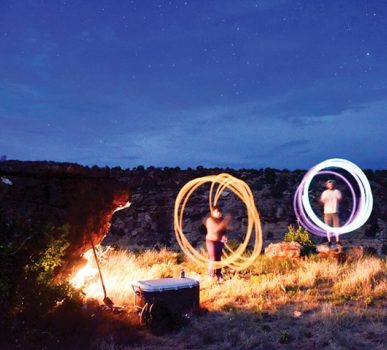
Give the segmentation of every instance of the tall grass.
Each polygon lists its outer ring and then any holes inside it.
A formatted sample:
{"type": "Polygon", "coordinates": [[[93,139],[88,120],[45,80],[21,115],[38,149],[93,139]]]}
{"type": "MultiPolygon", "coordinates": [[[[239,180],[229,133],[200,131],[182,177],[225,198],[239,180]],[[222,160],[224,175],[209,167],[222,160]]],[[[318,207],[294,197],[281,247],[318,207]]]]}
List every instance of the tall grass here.
{"type": "MultiPolygon", "coordinates": [[[[180,271],[184,269],[187,277],[191,277],[199,280],[201,288],[201,304],[211,310],[229,310],[235,308],[255,311],[264,309],[274,310],[284,304],[303,301],[303,308],[312,307],[316,302],[343,301],[353,298],[364,300],[366,304],[381,298],[387,294],[387,264],[385,260],[373,257],[368,257],[351,264],[341,264],[333,260],[312,257],[300,260],[272,259],[261,255],[248,270],[238,273],[225,269],[226,280],[224,284],[218,284],[206,275],[206,271],[197,267],[185,259],[181,254],[163,249],[159,251],[151,250],[139,254],[123,251],[108,251],[101,261],[101,268],[108,295],[117,305],[128,306],[133,305],[133,295],[132,284],[139,280],[143,280],[179,276],[180,271]]],[[[84,281],[83,290],[87,297],[102,300],[103,294],[99,278],[97,274],[84,281]]],[[[94,259],[90,255],[88,264],[97,271],[94,259]]]]}
{"type": "MultiPolygon", "coordinates": [[[[142,345],[119,345],[113,340],[101,343],[101,349],[195,349],[199,348],[214,349],[251,349],[286,348],[288,343],[299,349],[321,348],[334,349],[363,348],[384,349],[386,344],[384,338],[386,331],[385,321],[386,317],[385,298],[387,294],[387,260],[375,257],[366,257],[356,262],[341,264],[334,260],[320,259],[315,256],[297,260],[273,259],[261,255],[247,271],[237,272],[224,269],[225,281],[222,285],[206,276],[206,271],[186,260],[183,255],[163,249],[159,251],[152,250],[139,254],[121,251],[109,251],[101,257],[101,267],[108,294],[115,304],[125,307],[129,313],[134,312],[134,294],[131,285],[139,280],[143,280],[178,276],[181,270],[185,270],[186,276],[200,280],[200,301],[202,307],[211,311],[204,316],[192,318],[188,326],[184,327],[172,336],[155,337],[148,333],[142,345]]],[[[94,275],[84,280],[83,289],[87,298],[96,298],[102,303],[103,295],[98,275],[94,275]]],[[[91,271],[96,271],[96,265],[91,254],[89,258],[91,271]]]]}

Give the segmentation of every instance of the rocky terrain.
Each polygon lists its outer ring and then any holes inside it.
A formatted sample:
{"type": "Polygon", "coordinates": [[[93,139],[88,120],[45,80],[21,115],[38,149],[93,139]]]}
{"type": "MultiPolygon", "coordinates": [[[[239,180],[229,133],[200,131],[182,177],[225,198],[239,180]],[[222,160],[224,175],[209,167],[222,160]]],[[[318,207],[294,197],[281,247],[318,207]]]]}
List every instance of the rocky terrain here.
{"type": "Polygon", "coordinates": [[[80,257],[84,251],[91,248],[91,238],[96,245],[100,242],[108,230],[113,213],[116,208],[126,203],[130,197],[128,186],[111,177],[109,168],[87,168],[74,164],[46,162],[1,161],[0,166],[0,214],[1,224],[7,227],[18,225],[26,229],[13,233],[13,237],[2,237],[4,232],[0,232],[1,241],[22,242],[19,244],[29,244],[28,231],[37,225],[50,224],[56,226],[69,225],[69,234],[68,239],[70,244],[66,259],[68,263],[65,268],[72,268],[74,264],[81,262],[80,257]],[[28,237],[17,237],[23,232],[28,237]]]}
{"type": "MultiPolygon", "coordinates": [[[[211,174],[227,172],[245,181],[252,189],[256,205],[260,215],[263,231],[264,245],[282,240],[289,224],[297,224],[293,209],[293,195],[305,172],[301,170],[291,171],[266,168],[257,170],[207,169],[200,167],[193,169],[166,168],[162,169],[151,167],[145,169],[141,166],[130,170],[115,168],[84,167],[74,164],[42,162],[1,161],[0,166],[0,210],[8,220],[18,220],[38,222],[50,222],[54,224],[70,224],[71,228],[70,237],[72,244],[71,254],[75,256],[91,246],[87,234],[92,234],[97,244],[108,231],[107,237],[102,241],[103,245],[114,245],[132,250],[138,250],[164,246],[178,250],[173,224],[173,213],[176,196],[185,183],[195,178],[211,174]],[[130,198],[131,206],[112,215],[115,208],[125,203],[130,198]],[[109,221],[112,216],[110,230],[109,221]]],[[[374,197],[374,209],[368,222],[360,229],[344,236],[343,239],[370,248],[380,254],[386,254],[387,227],[387,170],[372,171],[367,169],[366,173],[370,181],[374,197]]],[[[200,246],[204,239],[198,228],[208,212],[209,185],[199,188],[190,198],[184,215],[184,232],[194,246],[200,246]]],[[[243,203],[232,193],[224,191],[219,202],[224,211],[232,213],[233,221],[228,238],[238,241],[243,237],[247,223],[247,213],[243,203]]],[[[324,177],[316,181],[311,194],[312,204],[316,211],[322,211],[316,199],[323,189],[324,177]]],[[[352,204],[347,198],[342,206],[341,216],[344,221],[352,204]]],[[[344,197],[351,198],[345,185],[338,182],[336,186],[343,191],[344,197]]]]}
{"type": "MultiPolygon", "coordinates": [[[[300,170],[294,171],[267,169],[254,170],[206,169],[201,168],[184,170],[173,168],[158,169],[151,167],[146,170],[141,167],[128,171],[120,171],[116,168],[116,176],[130,188],[132,195],[132,202],[130,207],[118,213],[113,217],[111,229],[103,244],[135,249],[165,246],[178,250],[173,225],[173,213],[176,197],[182,186],[192,179],[206,175],[227,172],[245,181],[252,189],[256,205],[260,215],[263,231],[264,247],[270,243],[282,240],[289,224],[297,225],[293,209],[293,196],[305,172],[300,170]]],[[[371,216],[365,225],[356,231],[343,236],[343,240],[353,244],[358,244],[382,254],[386,254],[387,222],[387,171],[365,171],[370,181],[374,197],[374,208],[371,216]]],[[[201,246],[204,238],[199,229],[202,220],[208,213],[208,185],[200,188],[192,195],[186,208],[184,219],[184,232],[193,246],[201,246]]],[[[232,193],[224,190],[219,203],[225,212],[230,212],[234,218],[229,234],[230,239],[240,240],[246,230],[247,214],[243,203],[232,193]]],[[[321,213],[322,208],[318,202],[319,195],[324,189],[324,177],[320,176],[313,188],[310,198],[314,199],[312,205],[317,213],[321,213]]],[[[341,210],[341,220],[345,221],[351,209],[350,193],[344,184],[338,181],[337,186],[343,193],[345,198],[341,210]]]]}

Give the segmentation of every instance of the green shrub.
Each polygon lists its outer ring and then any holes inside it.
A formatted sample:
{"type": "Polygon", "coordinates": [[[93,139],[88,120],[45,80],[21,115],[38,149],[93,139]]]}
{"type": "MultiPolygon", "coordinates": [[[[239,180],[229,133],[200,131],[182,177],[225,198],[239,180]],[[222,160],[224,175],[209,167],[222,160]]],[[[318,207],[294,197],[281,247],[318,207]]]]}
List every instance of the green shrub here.
{"type": "Polygon", "coordinates": [[[289,225],[288,227],[288,231],[285,235],[285,241],[288,242],[293,242],[291,241],[297,242],[303,246],[305,254],[309,254],[315,250],[315,242],[313,241],[310,233],[302,227],[300,225],[296,230],[293,225],[289,225]]]}
{"type": "Polygon", "coordinates": [[[8,342],[17,339],[19,346],[33,343],[40,337],[42,324],[49,313],[57,306],[70,302],[79,302],[81,295],[66,281],[53,280],[57,271],[62,266],[64,257],[69,244],[67,240],[69,229],[68,225],[57,227],[49,224],[39,225],[28,225],[16,223],[7,224],[0,212],[0,315],[1,313],[0,328],[4,330],[0,336],[0,343],[3,336],[8,342]]]}

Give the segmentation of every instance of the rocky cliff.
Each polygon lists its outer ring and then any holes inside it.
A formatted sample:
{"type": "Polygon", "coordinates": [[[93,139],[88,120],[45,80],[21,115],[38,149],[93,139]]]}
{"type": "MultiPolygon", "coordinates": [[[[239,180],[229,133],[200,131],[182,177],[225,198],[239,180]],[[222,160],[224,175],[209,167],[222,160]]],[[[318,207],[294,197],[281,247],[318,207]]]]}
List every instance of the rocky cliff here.
{"type": "MultiPolygon", "coordinates": [[[[36,162],[2,161],[0,165],[0,213],[5,225],[17,224],[26,228],[38,225],[51,224],[55,226],[69,225],[69,233],[68,238],[70,245],[67,251],[67,268],[79,261],[82,253],[91,248],[90,237],[95,244],[99,243],[108,231],[112,215],[116,208],[126,203],[130,198],[128,186],[114,179],[109,168],[88,168],[73,164],[46,162],[36,162]]],[[[21,237],[1,237],[3,241],[17,239],[23,241],[21,237]]],[[[23,244],[29,244],[28,240],[23,244]]]]}
{"type": "MultiPolygon", "coordinates": [[[[173,225],[173,212],[176,196],[184,184],[190,180],[206,175],[227,172],[245,181],[252,189],[256,205],[260,214],[264,237],[264,247],[271,242],[282,240],[289,224],[297,224],[293,209],[293,196],[305,172],[301,170],[294,171],[267,169],[254,170],[206,169],[199,167],[195,170],[181,170],[177,168],[169,168],[159,169],[151,167],[146,170],[140,167],[129,171],[116,171],[116,176],[120,177],[123,182],[127,183],[132,193],[132,203],[130,207],[120,212],[113,218],[110,233],[102,243],[108,245],[116,245],[123,248],[136,249],[165,246],[178,249],[176,242],[173,225]]],[[[342,236],[344,241],[363,245],[380,254],[385,254],[387,246],[387,171],[377,171],[365,170],[372,188],[374,199],[374,208],[371,216],[365,225],[356,231],[342,236]]],[[[202,220],[208,213],[208,198],[209,186],[203,186],[191,196],[185,212],[184,231],[191,244],[198,247],[204,242],[203,237],[198,228],[202,220]]],[[[230,212],[233,217],[233,224],[230,231],[230,238],[239,241],[245,232],[247,221],[247,215],[245,207],[233,193],[226,191],[221,196],[220,204],[225,212],[230,212]]],[[[317,214],[323,210],[318,202],[319,195],[324,189],[324,183],[326,179],[322,176],[318,178],[313,186],[311,193],[312,205],[317,214]]],[[[345,184],[338,181],[337,185],[344,195],[344,200],[341,210],[341,220],[345,221],[348,216],[352,206],[351,195],[345,184]]]]}
{"type": "MultiPolygon", "coordinates": [[[[88,168],[73,164],[46,162],[34,162],[2,161],[0,165],[0,211],[6,220],[35,223],[49,222],[55,225],[70,224],[70,237],[71,246],[68,253],[69,260],[79,257],[82,252],[90,248],[89,233],[97,244],[108,231],[109,233],[102,243],[129,249],[142,249],[165,246],[178,250],[173,227],[173,213],[176,196],[184,184],[190,180],[206,175],[227,172],[245,181],[252,189],[256,205],[260,214],[263,230],[265,246],[272,242],[282,240],[289,224],[297,224],[293,210],[293,195],[305,172],[300,170],[294,171],[267,169],[254,170],[206,169],[201,168],[182,170],[178,168],[147,168],[140,167],[130,170],[123,170],[119,168],[88,168]],[[129,199],[131,203],[130,207],[116,213],[112,216],[115,209],[129,199]]],[[[387,171],[368,171],[366,173],[370,181],[375,200],[373,212],[367,223],[357,231],[345,235],[342,239],[371,248],[379,253],[386,253],[387,225],[387,171]]],[[[208,213],[208,196],[209,186],[203,186],[192,195],[185,212],[184,223],[184,230],[191,243],[199,247],[205,239],[198,229],[202,220],[208,213]]],[[[232,213],[233,221],[229,237],[238,242],[245,232],[247,221],[246,208],[232,192],[224,191],[219,202],[224,211],[232,213]]],[[[337,183],[346,198],[342,207],[341,216],[344,221],[351,207],[350,194],[343,184],[337,183]]],[[[324,179],[320,178],[315,184],[311,196],[316,212],[321,210],[316,199],[323,188],[324,179]]]]}

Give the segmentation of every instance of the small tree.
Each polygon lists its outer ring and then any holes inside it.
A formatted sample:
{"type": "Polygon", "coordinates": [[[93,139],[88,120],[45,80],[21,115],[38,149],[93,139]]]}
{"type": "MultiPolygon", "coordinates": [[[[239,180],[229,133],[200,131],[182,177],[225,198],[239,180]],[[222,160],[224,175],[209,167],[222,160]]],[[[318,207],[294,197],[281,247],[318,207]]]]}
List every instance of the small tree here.
{"type": "Polygon", "coordinates": [[[297,242],[303,246],[305,254],[309,254],[315,250],[315,243],[312,239],[311,234],[301,226],[298,226],[297,231],[293,225],[289,225],[288,227],[288,231],[285,235],[285,241],[288,242],[293,242],[291,241],[297,242]]]}

